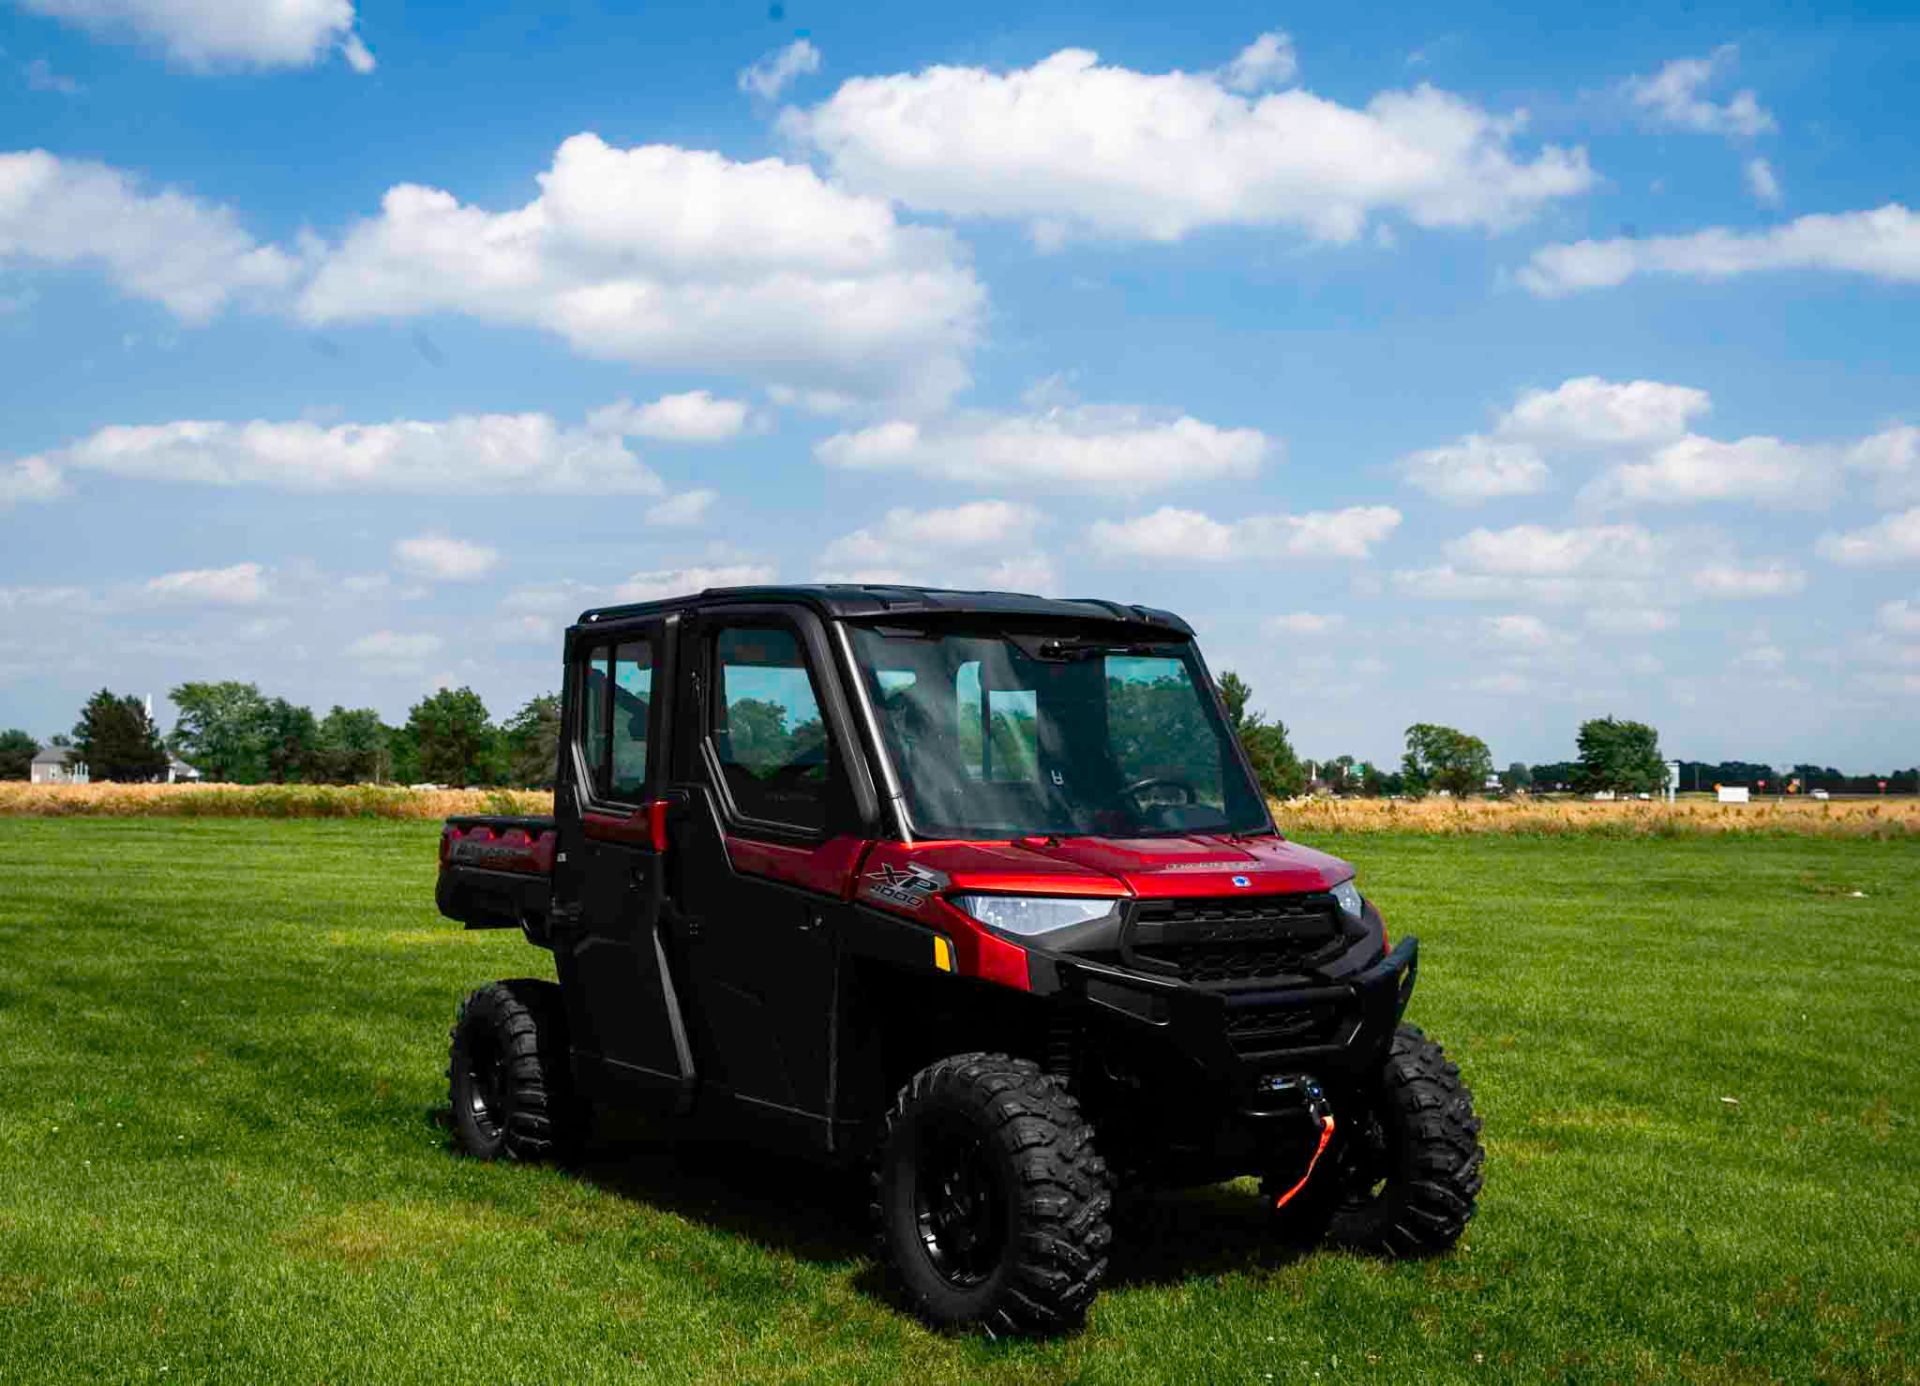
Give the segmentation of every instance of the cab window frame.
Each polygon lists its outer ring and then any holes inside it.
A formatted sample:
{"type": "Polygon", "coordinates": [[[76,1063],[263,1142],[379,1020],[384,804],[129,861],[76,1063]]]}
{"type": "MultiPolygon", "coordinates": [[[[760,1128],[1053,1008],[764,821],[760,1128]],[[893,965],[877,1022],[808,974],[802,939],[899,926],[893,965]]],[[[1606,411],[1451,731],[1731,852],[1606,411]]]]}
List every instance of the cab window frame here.
{"type": "Polygon", "coordinates": [[[583,808],[604,807],[633,808],[648,802],[661,778],[661,677],[667,666],[666,651],[673,634],[671,625],[655,618],[644,623],[586,628],[577,635],[570,664],[576,695],[567,721],[566,740],[574,763],[576,792],[583,808]],[[638,645],[647,649],[650,688],[646,718],[645,761],[637,784],[616,787],[613,749],[618,718],[615,687],[622,650],[638,645]],[[604,671],[598,700],[591,699],[590,674],[598,667],[604,671]],[[597,758],[588,732],[598,732],[597,758]]]}
{"type": "Polygon", "coordinates": [[[811,846],[848,833],[870,834],[878,823],[878,798],[867,770],[866,751],[845,693],[845,671],[819,620],[810,611],[788,607],[741,604],[703,611],[697,634],[698,699],[695,709],[699,754],[727,831],[733,835],[811,846]],[[717,740],[726,694],[719,644],[726,631],[780,629],[792,635],[824,728],[828,779],[821,826],[758,816],[746,811],[734,796],[717,740]]]}

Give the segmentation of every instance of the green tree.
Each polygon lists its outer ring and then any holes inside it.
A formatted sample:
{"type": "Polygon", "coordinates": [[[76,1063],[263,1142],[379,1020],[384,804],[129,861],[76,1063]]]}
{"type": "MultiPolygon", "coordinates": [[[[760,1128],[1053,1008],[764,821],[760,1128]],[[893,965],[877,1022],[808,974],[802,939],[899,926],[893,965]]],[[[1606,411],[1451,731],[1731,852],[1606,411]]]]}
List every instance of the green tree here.
{"type": "Polygon", "coordinates": [[[30,778],[32,760],[41,748],[37,740],[27,732],[18,729],[0,730],[0,780],[25,780],[30,778]]]}
{"type": "Polygon", "coordinates": [[[391,776],[388,728],[384,726],[377,711],[372,709],[348,709],[336,704],[319,723],[316,732],[314,771],[316,777],[330,783],[344,784],[376,781],[391,776]]]}
{"type": "Polygon", "coordinates": [[[419,738],[416,729],[409,723],[397,727],[383,726],[390,763],[389,773],[392,781],[401,784],[414,784],[422,781],[419,738]]]}
{"type": "Polygon", "coordinates": [[[1665,784],[1665,767],[1655,729],[1643,723],[1606,717],[1583,721],[1577,737],[1579,764],[1575,786],[1586,794],[1606,790],[1624,793],[1654,792],[1665,784]]]}
{"type": "Polygon", "coordinates": [[[1225,671],[1219,680],[1218,688],[1232,727],[1246,751],[1262,791],[1270,797],[1293,797],[1305,791],[1306,771],[1293,750],[1285,724],[1277,720],[1269,721],[1261,714],[1248,709],[1252,691],[1249,685],[1233,671],[1225,671]]]}
{"type": "Polygon", "coordinates": [[[411,707],[407,727],[417,747],[418,774],[426,781],[464,787],[493,780],[494,735],[483,700],[468,687],[442,689],[411,707]]]}
{"type": "Polygon", "coordinates": [[[95,781],[148,782],[163,778],[168,766],[167,750],[140,699],[130,695],[122,696],[103,688],[88,700],[74,729],[74,747],[95,781]]]}
{"type": "Polygon", "coordinates": [[[1519,791],[1531,788],[1533,781],[1532,773],[1524,763],[1514,762],[1500,776],[1502,786],[1509,791],[1519,791]]]}
{"type": "Polygon", "coordinates": [[[265,705],[261,720],[264,769],[267,779],[275,783],[300,782],[314,777],[317,746],[317,722],[310,709],[291,704],[282,698],[275,698],[265,705]]]}
{"type": "Polygon", "coordinates": [[[1402,764],[1402,773],[1408,792],[1417,794],[1442,790],[1461,797],[1482,790],[1493,770],[1490,750],[1482,740],[1453,728],[1435,724],[1416,724],[1406,729],[1406,750],[1402,764]]]}
{"type": "Polygon", "coordinates": [[[758,774],[765,774],[776,768],[791,763],[794,758],[793,736],[786,726],[788,713],[784,705],[774,700],[743,698],[729,702],[727,709],[727,732],[733,760],[758,774]]]}
{"type": "Polygon", "coordinates": [[[543,694],[530,699],[502,726],[502,750],[507,782],[516,786],[550,788],[554,784],[557,770],[561,729],[561,704],[558,694],[543,694]]]}
{"type": "Polygon", "coordinates": [[[202,772],[208,780],[231,783],[258,783],[268,775],[267,748],[272,729],[269,719],[269,704],[255,684],[235,681],[182,683],[168,693],[179,712],[171,740],[174,751],[202,772]]]}

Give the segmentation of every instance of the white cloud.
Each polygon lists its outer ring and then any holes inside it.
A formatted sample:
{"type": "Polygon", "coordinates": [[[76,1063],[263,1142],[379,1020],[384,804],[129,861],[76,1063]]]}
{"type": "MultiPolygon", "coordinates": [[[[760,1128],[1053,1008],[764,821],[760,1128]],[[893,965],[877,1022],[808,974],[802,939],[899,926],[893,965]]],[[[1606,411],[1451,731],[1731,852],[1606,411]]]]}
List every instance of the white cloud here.
{"type": "Polygon", "coordinates": [[[1449,445],[1403,456],[1398,469],[1408,484],[1444,500],[1462,503],[1545,490],[1555,466],[1568,462],[1606,465],[1579,493],[1582,503],[1597,508],[1737,501],[1784,509],[1819,509],[1839,492],[1843,462],[1881,476],[1883,489],[1897,490],[1909,473],[1920,483],[1920,430],[1897,425],[1847,448],[1754,436],[1724,442],[1689,430],[1712,406],[1705,390],[1647,380],[1622,383],[1580,376],[1549,390],[1528,390],[1482,434],[1467,434],[1449,445]]]}
{"type": "MultiPolygon", "coordinates": [[[[1249,97],[1228,86],[1233,73],[1148,73],[1101,64],[1093,52],[1069,49],[1012,72],[953,66],[850,80],[819,106],[782,113],[787,137],[821,153],[839,182],[923,211],[1025,220],[1046,244],[1078,231],[1171,242],[1209,225],[1289,226],[1323,242],[1352,242],[1378,214],[1396,213],[1421,226],[1500,228],[1524,221],[1547,201],[1582,193],[1594,182],[1583,150],[1545,146],[1530,160],[1513,149],[1525,113],[1498,116],[1430,86],[1378,94],[1361,109],[1295,89],[1249,97]]],[[[1271,75],[1280,65],[1278,42],[1253,65],[1271,75]]]]}
{"type": "Polygon", "coordinates": [[[1263,623],[1264,628],[1269,634],[1305,637],[1335,634],[1345,626],[1346,619],[1343,615],[1305,612],[1282,613],[1269,617],[1263,623]]]}
{"type": "Polygon", "coordinates": [[[1920,426],[1896,425],[1857,443],[1847,450],[1845,460],[1847,465],[1874,478],[1876,483],[1875,498],[1882,504],[1891,506],[1920,501],[1920,426]]]}
{"type": "Polygon", "coordinates": [[[1776,562],[1747,567],[1719,563],[1711,564],[1694,573],[1691,580],[1694,591],[1706,596],[1727,599],[1763,598],[1796,594],[1804,589],[1806,580],[1803,571],[1789,565],[1776,562]]]}
{"type": "Polygon", "coordinates": [[[1768,644],[1758,644],[1747,647],[1736,656],[1736,662],[1763,669],[1773,670],[1783,667],[1786,662],[1786,653],[1776,646],[1768,644]]]}
{"type": "Polygon", "coordinates": [[[423,667],[424,661],[438,654],[444,646],[444,640],[437,635],[379,630],[354,640],[346,649],[347,656],[367,665],[395,672],[413,671],[423,667]]]}
{"type": "Polygon", "coordinates": [[[1886,515],[1874,524],[1847,532],[1824,534],[1817,542],[1817,552],[1833,562],[1849,565],[1869,565],[1920,562],[1920,506],[1905,511],[1886,515]]]}
{"type": "Polygon", "coordinates": [[[0,512],[15,504],[50,501],[64,495],[67,489],[59,469],[42,457],[30,457],[14,463],[0,465],[0,512]]]}
{"type": "Polygon", "coordinates": [[[169,56],[193,69],[230,67],[279,68],[312,66],[337,50],[357,73],[371,72],[375,61],[356,32],[353,0],[15,0],[24,8],[70,22],[109,36],[132,34],[162,47],[169,56]]]}
{"type": "Polygon", "coordinates": [[[1655,536],[1637,526],[1621,525],[1551,529],[1540,525],[1524,524],[1500,530],[1479,528],[1444,545],[1447,558],[1468,570],[1487,574],[1538,577],[1563,577],[1605,570],[1648,566],[1657,558],[1658,546],[1655,536]]]}
{"type": "Polygon", "coordinates": [[[443,535],[429,534],[398,540],[393,546],[395,561],[402,570],[414,576],[440,581],[472,581],[484,576],[497,566],[500,556],[496,549],[443,535]]]}
{"type": "Polygon", "coordinates": [[[750,409],[745,401],[714,397],[708,390],[698,390],[665,396],[640,406],[626,399],[594,411],[588,418],[591,429],[662,441],[686,443],[714,443],[734,440],[746,430],[750,409]]]}
{"type": "Polygon", "coordinates": [[[145,192],[130,175],[98,163],[62,159],[41,149],[0,154],[0,260],[19,259],[59,266],[97,264],[126,293],[159,303],[184,320],[204,321],[236,298],[256,298],[285,290],[295,278],[297,262],[282,250],[255,242],[230,211],[171,190],[145,192]]]}
{"type": "Polygon", "coordinates": [[[1064,488],[1104,487],[1132,494],[1202,481],[1252,476],[1277,446],[1258,429],[1220,427],[1186,416],[1165,420],[1136,407],[1072,405],[1024,415],[969,411],[927,424],[896,420],[829,437],[816,446],[815,454],[825,465],[852,470],[907,470],[966,483],[1064,488]]]}
{"type": "Polygon", "coordinates": [[[1619,383],[1588,375],[1569,379],[1551,390],[1526,390],[1495,426],[1497,436],[1555,450],[1594,451],[1660,442],[1682,436],[1692,420],[1710,409],[1710,397],[1704,390],[1648,380],[1619,383]]]}
{"type": "Polygon", "coordinates": [[[1559,529],[1525,523],[1500,530],[1481,528],[1446,543],[1440,566],[1394,572],[1392,583],[1405,596],[1428,600],[1495,601],[1585,606],[1591,626],[1631,633],[1664,629],[1668,621],[1657,608],[1684,595],[1709,600],[1767,597],[1797,592],[1804,586],[1805,574],[1785,564],[1742,565],[1728,542],[1712,533],[1662,535],[1628,524],[1581,526],[1559,529]]]}
{"type": "Polygon", "coordinates": [[[1920,216],[1897,202],[1873,210],[1804,216],[1764,231],[1746,232],[1717,227],[1685,235],[1581,242],[1548,246],[1536,252],[1517,277],[1536,295],[1551,296],[1618,285],[1638,274],[1663,274],[1715,281],[1758,272],[1809,270],[1860,274],[1886,282],[1920,283],[1920,216]]]}
{"type": "Polygon", "coordinates": [[[258,563],[249,562],[218,569],[188,570],[169,573],[149,579],[144,585],[144,593],[156,600],[171,603],[221,605],[252,605],[266,600],[269,594],[263,567],[258,563]]]}
{"type": "Polygon", "coordinates": [[[1655,451],[1648,460],[1612,466],[1583,491],[1582,499],[1601,506],[1647,504],[1682,504],[1710,501],[1748,501],[1773,508],[1818,510],[1830,502],[1838,489],[1839,469],[1831,449],[1787,443],[1771,437],[1758,436],[1727,442],[1690,434],[1655,451]]]}
{"type": "Polygon", "coordinates": [[[1220,84],[1229,90],[1243,94],[1252,94],[1283,86],[1293,81],[1298,72],[1297,56],[1291,36],[1281,31],[1270,31],[1260,35],[1237,55],[1219,74],[1220,84]]]}
{"type": "Polygon", "coordinates": [[[885,201],[830,186],[808,167],[771,158],[745,164],[708,152],[663,145],[617,148],[588,133],[564,141],[529,204],[499,213],[461,204],[448,192],[407,183],[388,190],[379,216],[359,224],[329,250],[299,300],[299,313],[313,324],[450,313],[553,330],[584,355],[682,369],[726,370],[797,387],[942,402],[967,381],[966,363],[984,296],[956,238],[944,230],[900,224],[885,201]]]}
{"type": "Polygon", "coordinates": [[[818,48],[805,38],[800,38],[782,48],[767,54],[739,73],[737,83],[740,90],[767,101],[776,100],[788,86],[802,76],[817,73],[822,65],[822,57],[818,48]]]}
{"type": "Polygon", "coordinates": [[[1543,650],[1563,642],[1565,637],[1538,616],[1520,613],[1484,617],[1480,626],[1487,639],[1498,645],[1519,650],[1543,650]]]}
{"type": "Polygon", "coordinates": [[[428,494],[662,494],[662,482],[616,438],[590,429],[564,428],[546,414],[458,416],[445,420],[323,426],[308,421],[268,422],[179,421],[154,425],[109,426],[70,446],[27,461],[70,471],[92,470],[132,479],[227,485],[258,485],[299,492],[359,491],[428,494]]]}
{"type": "Polygon", "coordinates": [[[1769,160],[1756,156],[1747,160],[1743,166],[1743,175],[1747,188],[1756,201],[1767,207],[1778,207],[1785,197],[1778,177],[1769,160]]]}
{"type": "Polygon", "coordinates": [[[708,588],[757,585],[772,582],[776,573],[772,567],[755,563],[736,563],[713,566],[695,566],[676,569],[639,572],[615,587],[610,595],[611,601],[621,603],[654,601],[674,596],[697,593],[708,588]]]}
{"type": "Polygon", "coordinates": [[[1400,461],[1400,472],[1407,484],[1440,500],[1468,505],[1494,497],[1531,494],[1546,490],[1551,470],[1536,448],[1527,443],[1504,443],[1477,434],[1467,435],[1452,444],[1409,454],[1400,461]]]}
{"type": "Polygon", "coordinates": [[[1175,563],[1370,558],[1373,546],[1385,540],[1401,522],[1401,513],[1392,507],[1368,506],[1299,514],[1264,514],[1223,522],[1196,511],[1167,507],[1127,521],[1097,521],[1088,532],[1089,547],[1099,556],[1110,559],[1130,558],[1175,563]]]}
{"type": "Polygon", "coordinates": [[[22,73],[30,91],[49,91],[70,97],[82,94],[85,89],[78,81],[56,71],[45,58],[34,58],[23,66],[22,73]]]}
{"type": "Polygon", "coordinates": [[[1628,78],[1622,87],[1630,101],[1661,124],[1696,132],[1748,138],[1776,129],[1774,118],[1760,104],[1753,90],[1740,90],[1724,103],[1716,104],[1703,95],[1718,75],[1734,66],[1738,52],[1733,45],[1723,45],[1707,57],[1672,60],[1652,76],[1628,78]]]}
{"type": "Polygon", "coordinates": [[[646,512],[645,521],[648,525],[663,527],[692,527],[704,522],[711,507],[718,497],[718,493],[710,489],[695,489],[675,495],[650,507],[646,512]]]}
{"type": "Polygon", "coordinates": [[[1035,569],[1034,534],[1043,516],[1029,505],[994,499],[923,511],[901,508],[890,509],[877,524],[860,528],[827,544],[818,561],[821,580],[860,582],[927,582],[934,585],[963,585],[969,580],[958,574],[977,571],[982,565],[1015,563],[1014,576],[1051,578],[1051,571],[1035,569]]]}
{"type": "Polygon", "coordinates": [[[1657,634],[1673,628],[1676,622],[1672,613],[1661,609],[1615,606],[1591,608],[1584,615],[1586,626],[1601,632],[1628,635],[1657,634]]]}
{"type": "Polygon", "coordinates": [[[1527,390],[1495,420],[1488,434],[1466,434],[1449,445],[1408,454],[1398,465],[1406,483],[1439,499],[1467,505],[1494,497],[1537,493],[1546,489],[1551,478],[1550,455],[1567,454],[1582,458],[1683,435],[1689,419],[1709,408],[1705,391],[1646,380],[1618,383],[1595,377],[1570,378],[1551,390],[1527,390]]]}
{"type": "Polygon", "coordinates": [[[1877,610],[1877,621],[1882,629],[1901,635],[1920,635],[1920,599],[1895,599],[1882,604],[1877,610]]]}

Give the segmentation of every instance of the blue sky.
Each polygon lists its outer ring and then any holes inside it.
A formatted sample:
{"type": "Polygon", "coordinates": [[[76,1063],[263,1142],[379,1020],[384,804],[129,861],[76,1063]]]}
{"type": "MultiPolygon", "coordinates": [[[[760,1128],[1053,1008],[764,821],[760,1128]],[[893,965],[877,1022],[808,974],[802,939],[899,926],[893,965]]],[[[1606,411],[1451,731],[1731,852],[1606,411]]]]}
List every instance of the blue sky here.
{"type": "Polygon", "coordinates": [[[1746,6],[1521,16],[1507,7],[1160,11],[989,5],[871,15],[871,7],[437,3],[203,0],[0,0],[0,725],[62,731],[93,687],[159,694],[185,678],[240,677],[309,704],[375,705],[393,720],[436,682],[471,683],[499,715],[557,682],[558,629],[583,606],[721,581],[844,577],[1104,595],[1179,609],[1308,754],[1395,758],[1408,722],[1444,720],[1486,737],[1499,761],[1566,758],[1580,718],[1606,712],[1652,720],[1670,754],[1889,767],[1920,755],[1920,215],[1915,206],[1920,16],[1746,6]]]}

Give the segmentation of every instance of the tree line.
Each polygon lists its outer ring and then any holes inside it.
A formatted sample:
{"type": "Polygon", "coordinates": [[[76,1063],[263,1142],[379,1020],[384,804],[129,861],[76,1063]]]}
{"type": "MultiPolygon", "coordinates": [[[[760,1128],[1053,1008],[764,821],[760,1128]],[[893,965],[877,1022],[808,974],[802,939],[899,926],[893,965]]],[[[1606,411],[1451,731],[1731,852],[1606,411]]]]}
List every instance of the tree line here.
{"type": "MultiPolygon", "coordinates": [[[[164,738],[140,699],[103,689],[88,698],[70,737],[56,736],[52,744],[71,748],[95,781],[149,782],[166,778],[171,753],[212,781],[243,784],[388,782],[547,787],[553,783],[558,751],[560,704],[558,694],[537,695],[504,721],[493,722],[480,696],[469,688],[441,689],[414,704],[402,725],[387,725],[375,709],[332,706],[324,716],[279,697],[267,697],[253,682],[185,682],[168,693],[178,712],[173,731],[164,738]]],[[[0,731],[0,779],[28,779],[32,759],[43,747],[23,730],[0,731]]]]}
{"type": "MultiPolygon", "coordinates": [[[[1251,687],[1230,670],[1222,674],[1218,685],[1231,722],[1266,794],[1292,798],[1312,789],[1368,797],[1414,797],[1443,792],[1457,797],[1483,793],[1548,792],[1651,794],[1665,790],[1667,765],[1656,730],[1646,723],[1611,717],[1587,719],[1577,730],[1575,759],[1531,765],[1516,761],[1497,773],[1491,751],[1483,739],[1449,726],[1419,722],[1405,729],[1405,751],[1398,766],[1388,767],[1346,754],[1308,764],[1295,753],[1285,724],[1250,711],[1251,687]]],[[[1710,791],[1717,786],[1744,786],[1764,792],[1920,793],[1920,767],[1851,777],[1829,767],[1802,764],[1787,768],[1735,761],[1714,764],[1682,760],[1677,787],[1684,791],[1710,791]]]]}

